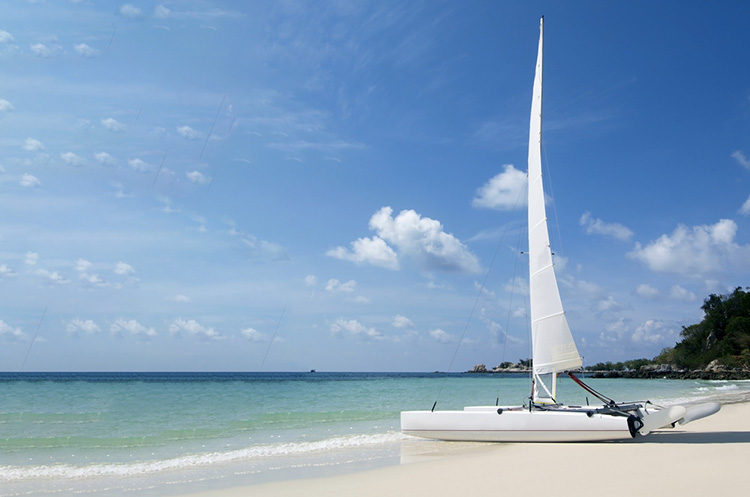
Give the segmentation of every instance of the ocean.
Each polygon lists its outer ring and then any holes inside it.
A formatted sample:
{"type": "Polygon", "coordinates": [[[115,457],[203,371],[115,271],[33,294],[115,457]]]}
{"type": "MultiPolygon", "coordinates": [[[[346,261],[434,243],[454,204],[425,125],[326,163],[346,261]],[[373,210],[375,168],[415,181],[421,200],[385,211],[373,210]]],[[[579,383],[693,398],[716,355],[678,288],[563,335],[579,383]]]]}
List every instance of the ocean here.
{"type": "MultiPolygon", "coordinates": [[[[399,411],[431,408],[436,400],[438,409],[460,409],[467,405],[520,405],[530,395],[527,375],[443,373],[267,373],[0,373],[0,496],[35,496],[80,494],[100,497],[120,495],[171,495],[292,478],[327,475],[398,463],[411,451],[423,451],[435,443],[403,437],[399,430],[399,411]]],[[[750,381],[586,379],[591,386],[617,400],[647,400],[664,405],[715,400],[725,403],[750,400],[750,381]]],[[[586,393],[566,378],[558,385],[558,397],[568,404],[586,404],[586,393]]]]}

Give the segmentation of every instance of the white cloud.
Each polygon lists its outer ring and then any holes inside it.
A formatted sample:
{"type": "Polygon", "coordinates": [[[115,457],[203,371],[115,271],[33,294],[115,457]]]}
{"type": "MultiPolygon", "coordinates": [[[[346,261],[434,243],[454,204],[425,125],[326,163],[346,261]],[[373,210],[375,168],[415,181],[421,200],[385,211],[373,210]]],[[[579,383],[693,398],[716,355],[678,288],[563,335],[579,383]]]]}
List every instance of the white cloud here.
{"type": "Polygon", "coordinates": [[[597,310],[601,312],[614,312],[622,310],[623,306],[616,301],[613,296],[608,296],[605,300],[600,300],[597,304],[597,310]]]}
{"type": "Polygon", "coordinates": [[[41,185],[41,181],[36,177],[27,173],[23,173],[19,182],[21,186],[28,187],[36,187],[41,185]]]}
{"type": "Polygon", "coordinates": [[[451,234],[445,232],[440,222],[420,215],[412,210],[403,210],[394,219],[391,207],[383,207],[370,218],[369,229],[376,231],[377,236],[370,238],[360,238],[351,243],[351,251],[340,246],[328,251],[326,255],[359,263],[366,263],[390,269],[398,269],[400,256],[412,258],[426,268],[457,272],[476,273],[480,268],[478,259],[469,251],[467,247],[451,234]],[[398,254],[392,246],[398,250],[398,254]]]}
{"type": "Polygon", "coordinates": [[[332,292],[336,291],[343,292],[353,292],[356,287],[356,281],[352,280],[342,283],[337,279],[330,279],[326,285],[326,290],[332,292]]]}
{"type": "Polygon", "coordinates": [[[191,183],[199,184],[204,184],[208,182],[209,178],[197,171],[186,172],[186,176],[191,183]]]}
{"type": "Polygon", "coordinates": [[[747,200],[743,203],[742,207],[740,208],[738,212],[743,215],[748,216],[750,216],[750,195],[747,200]]]}
{"type": "Polygon", "coordinates": [[[73,152],[66,152],[60,154],[61,159],[67,164],[73,166],[80,166],[84,164],[84,160],[73,152]]]}
{"type": "Polygon", "coordinates": [[[443,330],[438,328],[433,330],[429,331],[429,336],[434,340],[440,343],[445,343],[443,344],[449,343],[455,341],[454,337],[443,330]]]}
{"type": "Polygon", "coordinates": [[[54,56],[58,54],[62,49],[62,47],[55,45],[50,46],[40,43],[38,43],[30,46],[31,51],[37,56],[43,58],[49,58],[54,56]]]}
{"type": "Polygon", "coordinates": [[[647,284],[640,284],[636,289],[636,294],[642,297],[649,298],[653,298],[659,296],[659,291],[655,288],[647,284]]]}
{"type": "Polygon", "coordinates": [[[39,257],[38,253],[32,252],[30,251],[25,254],[24,259],[24,263],[27,265],[36,265],[39,259],[39,257]]]}
{"type": "Polygon", "coordinates": [[[658,320],[646,320],[636,328],[631,337],[632,342],[645,342],[655,344],[662,343],[666,343],[673,340],[675,336],[675,331],[662,321],[658,320]]]}
{"type": "Polygon", "coordinates": [[[742,151],[738,150],[731,154],[731,157],[735,159],[740,165],[747,169],[750,169],[750,159],[748,159],[742,151]]]}
{"type": "Polygon", "coordinates": [[[623,225],[616,223],[606,223],[600,219],[594,219],[589,212],[585,212],[580,219],[580,225],[585,226],[587,234],[598,234],[613,237],[619,240],[627,241],[633,236],[633,232],[623,225]]]}
{"type": "Polygon", "coordinates": [[[308,287],[315,287],[317,284],[317,276],[310,274],[305,277],[305,285],[308,287]]]}
{"type": "Polygon", "coordinates": [[[49,280],[50,282],[58,284],[64,284],[69,282],[63,275],[56,271],[51,271],[44,269],[39,268],[35,273],[49,280]]]}
{"type": "Polygon", "coordinates": [[[13,105],[8,101],[4,99],[0,99],[0,112],[6,112],[10,111],[14,109],[13,105]]]}
{"type": "Polygon", "coordinates": [[[253,342],[267,342],[269,338],[266,334],[260,332],[251,327],[241,330],[241,334],[248,339],[253,342]]]}
{"type": "Polygon", "coordinates": [[[26,337],[26,334],[19,328],[13,328],[2,320],[0,320],[0,337],[13,340],[26,337]]]}
{"type": "Polygon", "coordinates": [[[413,210],[403,210],[394,219],[391,207],[383,207],[372,216],[369,225],[371,230],[375,230],[380,238],[396,246],[400,253],[416,259],[431,269],[472,273],[478,273],[480,269],[478,258],[469,251],[467,247],[451,234],[445,232],[440,222],[426,217],[422,217],[413,210]]]}
{"type": "Polygon", "coordinates": [[[374,328],[368,328],[360,323],[356,320],[347,320],[340,318],[330,326],[331,333],[335,335],[350,334],[348,335],[369,339],[381,340],[385,338],[385,336],[374,328]]]}
{"type": "Polygon", "coordinates": [[[195,336],[208,339],[217,340],[224,339],[223,335],[212,328],[205,327],[194,320],[190,320],[176,319],[169,327],[169,331],[174,335],[180,335],[184,332],[191,336],[195,336]]]}
{"type": "Polygon", "coordinates": [[[144,173],[152,171],[152,166],[138,158],[128,160],[128,163],[131,168],[138,172],[144,173]]]}
{"type": "Polygon", "coordinates": [[[200,133],[189,126],[185,125],[184,126],[178,127],[177,131],[179,135],[189,140],[196,140],[200,137],[200,133]]]}
{"type": "Polygon", "coordinates": [[[170,16],[171,12],[168,8],[162,5],[157,5],[154,9],[154,17],[160,19],[167,18],[170,16]]]}
{"type": "Polygon", "coordinates": [[[124,276],[127,276],[135,273],[135,269],[130,265],[124,262],[119,261],[121,262],[117,262],[113,271],[116,274],[124,276]]]}
{"type": "Polygon", "coordinates": [[[4,264],[0,264],[0,277],[11,277],[16,275],[15,271],[11,268],[4,264]]]}
{"type": "Polygon", "coordinates": [[[99,152],[94,155],[95,159],[101,164],[107,166],[111,166],[116,164],[115,158],[106,152],[99,152]]]}
{"type": "Polygon", "coordinates": [[[326,252],[326,255],[343,260],[351,261],[357,263],[367,263],[376,266],[394,270],[399,268],[398,257],[393,249],[382,239],[377,236],[372,238],[360,238],[351,243],[352,249],[350,251],[343,247],[339,246],[326,252]]]}
{"type": "Polygon", "coordinates": [[[644,263],[653,271],[678,274],[690,277],[714,279],[730,271],[750,269],[750,245],[739,245],[733,241],[738,227],[732,220],[723,219],[713,225],[703,225],[690,228],[680,224],[671,235],[665,234],[646,246],[636,243],[634,250],[627,255],[644,263]]]}
{"type": "Polygon", "coordinates": [[[44,146],[39,140],[29,137],[24,142],[23,148],[28,151],[39,151],[44,149],[44,146]]]}
{"type": "Polygon", "coordinates": [[[100,121],[103,127],[108,130],[114,132],[120,132],[125,129],[125,125],[119,122],[113,118],[109,117],[110,118],[104,118],[100,121]]]}
{"type": "Polygon", "coordinates": [[[413,328],[413,322],[408,318],[402,315],[397,314],[394,318],[392,326],[396,328],[413,328]]]}
{"type": "Polygon", "coordinates": [[[119,15],[128,19],[135,20],[140,19],[144,17],[142,9],[131,4],[123,4],[118,11],[119,15]]]}
{"type": "Polygon", "coordinates": [[[688,302],[692,302],[697,300],[697,296],[692,292],[678,285],[674,285],[670,290],[670,294],[671,298],[682,301],[688,302]]]}
{"type": "Polygon", "coordinates": [[[141,324],[135,320],[127,320],[120,318],[110,326],[110,331],[112,334],[120,336],[128,334],[128,335],[149,337],[156,336],[157,334],[154,328],[149,328],[141,324]]]}
{"type": "Polygon", "coordinates": [[[67,325],[66,330],[69,335],[78,335],[79,331],[88,334],[95,334],[100,332],[101,328],[92,320],[87,320],[75,319],[67,325]]]}
{"type": "Polygon", "coordinates": [[[0,30],[0,43],[8,43],[14,41],[14,37],[9,33],[8,32],[1,29],[0,30]]]}
{"type": "Polygon", "coordinates": [[[99,56],[99,51],[90,47],[86,43],[82,43],[74,46],[75,51],[80,55],[84,57],[91,58],[99,56]]]}
{"type": "Polygon", "coordinates": [[[475,207],[505,210],[520,206],[525,205],[526,201],[522,194],[525,188],[527,181],[527,174],[518,170],[512,165],[506,164],[503,171],[490,179],[481,187],[477,191],[472,203],[475,207]]]}

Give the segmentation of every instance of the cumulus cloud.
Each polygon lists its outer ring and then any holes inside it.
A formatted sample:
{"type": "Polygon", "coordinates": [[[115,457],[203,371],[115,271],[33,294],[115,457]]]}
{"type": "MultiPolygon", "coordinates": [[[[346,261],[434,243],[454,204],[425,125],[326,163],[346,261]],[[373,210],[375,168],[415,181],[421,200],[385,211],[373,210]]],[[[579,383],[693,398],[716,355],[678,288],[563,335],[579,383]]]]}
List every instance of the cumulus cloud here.
{"type": "Polygon", "coordinates": [[[60,52],[62,48],[57,45],[47,45],[40,43],[38,43],[30,46],[32,53],[39,57],[44,58],[48,58],[52,57],[56,55],[60,52]]]}
{"type": "Polygon", "coordinates": [[[598,234],[612,237],[623,241],[627,241],[633,236],[633,232],[623,225],[616,223],[606,223],[600,219],[593,218],[589,212],[585,212],[581,217],[579,221],[580,225],[585,227],[588,234],[598,234]]]}
{"type": "Polygon", "coordinates": [[[392,326],[396,328],[411,328],[414,326],[412,321],[408,318],[402,315],[397,314],[394,318],[392,326]]]}
{"type": "Polygon", "coordinates": [[[125,125],[121,123],[113,118],[109,117],[110,118],[104,118],[100,121],[103,127],[108,130],[114,132],[120,132],[125,129],[125,125]]]}
{"type": "Polygon", "coordinates": [[[196,184],[204,184],[208,182],[209,178],[197,171],[186,172],[186,176],[189,181],[196,184]]]}
{"type": "Polygon", "coordinates": [[[399,268],[398,256],[394,250],[382,239],[378,237],[360,238],[351,243],[351,251],[345,248],[340,246],[326,252],[326,255],[340,259],[354,262],[359,264],[364,263],[395,270],[399,268]]]}
{"type": "Polygon", "coordinates": [[[647,284],[640,284],[636,289],[636,294],[642,297],[649,298],[653,298],[659,296],[659,291],[655,288],[647,284]]]}
{"type": "Polygon", "coordinates": [[[9,33],[8,32],[1,29],[0,30],[0,43],[8,43],[14,41],[14,37],[9,33]]]}
{"type": "Polygon", "coordinates": [[[0,264],[0,277],[11,277],[16,275],[16,272],[11,268],[5,264],[0,264]]]}
{"type": "Polygon", "coordinates": [[[656,240],[644,246],[637,242],[634,250],[627,255],[644,263],[652,270],[658,272],[669,273],[698,278],[716,278],[730,271],[750,269],[750,245],[740,245],[734,242],[737,226],[733,220],[723,219],[713,225],[703,225],[690,228],[680,224],[672,234],[664,234],[656,240]]]}
{"type": "Polygon", "coordinates": [[[69,335],[77,335],[81,332],[87,334],[95,334],[100,332],[101,328],[92,320],[88,320],[74,319],[67,325],[66,330],[69,335]]]}
{"type": "Polygon", "coordinates": [[[200,137],[200,133],[194,129],[189,126],[186,125],[179,127],[178,126],[177,131],[179,135],[189,140],[196,140],[200,137]]]}
{"type": "Polygon", "coordinates": [[[129,166],[135,171],[143,173],[150,172],[152,169],[151,165],[142,160],[138,158],[128,160],[129,166]]]}
{"type": "Polygon", "coordinates": [[[111,166],[116,164],[116,160],[113,156],[106,152],[99,152],[94,155],[95,159],[101,164],[107,166],[111,166]]]}
{"type": "Polygon", "coordinates": [[[525,188],[527,181],[527,173],[517,170],[513,165],[507,164],[502,172],[493,177],[478,189],[472,203],[475,207],[505,210],[511,209],[520,205],[525,205],[525,198],[522,194],[525,188]]]}
{"type": "Polygon", "coordinates": [[[123,4],[118,10],[119,15],[123,17],[128,19],[135,20],[142,19],[144,16],[142,9],[131,4],[123,4]]]}
{"type": "Polygon", "coordinates": [[[260,332],[251,327],[241,330],[241,334],[248,339],[253,342],[267,342],[269,338],[266,334],[260,332]]]}
{"type": "Polygon", "coordinates": [[[431,339],[437,342],[445,344],[455,341],[455,338],[451,335],[440,328],[429,331],[429,335],[431,339]]]}
{"type": "Polygon", "coordinates": [[[674,285],[670,290],[670,297],[674,299],[688,302],[692,302],[697,300],[697,296],[692,292],[678,285],[674,285]]]}
{"type": "Polygon", "coordinates": [[[632,342],[644,342],[653,344],[666,343],[674,340],[676,334],[673,328],[669,326],[661,320],[646,320],[636,328],[631,337],[632,342]]]}
{"type": "Polygon", "coordinates": [[[49,280],[49,282],[57,284],[64,284],[69,282],[62,274],[57,271],[50,271],[46,269],[40,269],[42,268],[36,270],[36,274],[45,278],[49,280]]]}
{"type": "Polygon", "coordinates": [[[206,339],[217,340],[224,339],[223,335],[212,328],[203,326],[194,320],[190,320],[176,319],[169,327],[170,333],[174,335],[181,335],[185,333],[188,335],[206,339]]]}
{"type": "Polygon", "coordinates": [[[356,320],[346,320],[342,318],[338,318],[330,327],[331,333],[336,336],[347,335],[368,339],[381,340],[386,338],[382,333],[371,327],[369,328],[363,325],[356,320]]]}
{"type": "Polygon", "coordinates": [[[14,340],[26,337],[26,334],[19,328],[14,328],[9,325],[2,320],[0,320],[0,335],[3,339],[7,339],[14,340]]]}
{"type": "Polygon", "coordinates": [[[8,101],[4,99],[0,99],[0,112],[8,112],[13,110],[14,108],[12,104],[8,101]]]}
{"type": "Polygon", "coordinates": [[[114,335],[121,336],[128,335],[146,337],[156,336],[157,334],[154,328],[149,328],[141,324],[135,320],[127,320],[120,318],[110,326],[110,332],[114,335]]]}
{"type": "Polygon", "coordinates": [[[84,160],[73,152],[66,152],[60,154],[61,159],[67,164],[73,166],[80,166],[84,164],[84,160]]]}
{"type": "Polygon", "coordinates": [[[317,284],[317,280],[318,282],[317,276],[310,274],[305,277],[305,285],[308,287],[315,287],[317,284]]]}
{"type": "Polygon", "coordinates": [[[39,140],[29,137],[24,142],[23,148],[28,151],[39,151],[44,149],[44,146],[39,140]]]}
{"type": "Polygon", "coordinates": [[[21,177],[19,182],[21,186],[28,187],[36,187],[41,185],[41,181],[35,176],[27,173],[23,173],[21,177]]]}
{"type": "Polygon", "coordinates": [[[356,280],[351,280],[344,283],[341,282],[337,279],[329,279],[326,285],[326,290],[333,292],[337,291],[340,292],[353,292],[356,287],[356,280]]]}
{"type": "Polygon", "coordinates": [[[39,259],[39,257],[38,253],[29,251],[25,254],[24,259],[24,263],[27,265],[36,265],[39,259]]]}
{"type": "Polygon", "coordinates": [[[382,208],[371,217],[369,224],[370,229],[376,232],[377,236],[370,238],[361,238],[353,242],[350,250],[340,246],[328,251],[327,255],[341,259],[361,263],[366,263],[390,269],[398,269],[401,256],[413,259],[426,268],[454,272],[477,273],[480,268],[478,259],[464,244],[451,234],[445,232],[440,222],[420,215],[412,210],[403,210],[394,218],[392,208],[387,206],[382,208]]]}
{"type": "Polygon", "coordinates": [[[80,55],[87,58],[91,58],[99,56],[99,51],[90,47],[86,43],[82,43],[74,46],[74,50],[80,55]]]}
{"type": "Polygon", "coordinates": [[[747,169],[750,169],[750,159],[748,159],[742,151],[739,150],[732,152],[731,157],[733,158],[742,166],[747,169]]]}
{"type": "Polygon", "coordinates": [[[131,275],[135,273],[135,269],[130,265],[124,262],[120,261],[115,264],[114,273],[122,276],[126,276],[131,275]]]}
{"type": "Polygon", "coordinates": [[[750,195],[746,201],[745,201],[741,207],[738,212],[743,215],[748,216],[750,216],[750,195]]]}

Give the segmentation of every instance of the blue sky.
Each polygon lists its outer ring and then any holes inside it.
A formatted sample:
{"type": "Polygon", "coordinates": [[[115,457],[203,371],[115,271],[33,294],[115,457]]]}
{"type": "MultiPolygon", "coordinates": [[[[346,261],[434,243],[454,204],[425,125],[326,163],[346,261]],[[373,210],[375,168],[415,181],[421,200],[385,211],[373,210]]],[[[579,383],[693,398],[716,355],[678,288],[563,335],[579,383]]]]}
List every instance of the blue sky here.
{"type": "Polygon", "coordinates": [[[187,1],[174,2],[0,1],[0,291],[0,370],[284,370],[457,371],[530,357],[525,309],[524,213],[515,202],[525,181],[529,110],[540,15],[546,15],[544,159],[548,171],[552,236],[563,301],[585,364],[652,356],[679,340],[680,327],[700,321],[703,297],[750,285],[750,44],[746,23],[750,9],[744,2],[615,2],[187,1]]]}

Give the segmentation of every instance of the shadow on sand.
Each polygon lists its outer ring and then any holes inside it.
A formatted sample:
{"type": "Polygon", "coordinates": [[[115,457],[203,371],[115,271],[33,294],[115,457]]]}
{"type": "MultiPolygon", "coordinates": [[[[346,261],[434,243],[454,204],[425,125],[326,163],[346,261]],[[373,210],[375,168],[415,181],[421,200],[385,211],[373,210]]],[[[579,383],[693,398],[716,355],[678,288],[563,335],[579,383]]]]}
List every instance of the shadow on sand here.
{"type": "Polygon", "coordinates": [[[733,431],[711,432],[677,432],[661,431],[659,432],[654,432],[645,437],[637,437],[630,442],[639,443],[653,443],[694,444],[721,444],[744,443],[750,443],[750,431],[733,431]]]}

